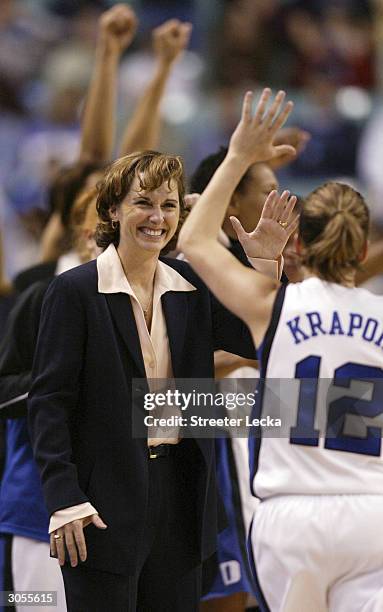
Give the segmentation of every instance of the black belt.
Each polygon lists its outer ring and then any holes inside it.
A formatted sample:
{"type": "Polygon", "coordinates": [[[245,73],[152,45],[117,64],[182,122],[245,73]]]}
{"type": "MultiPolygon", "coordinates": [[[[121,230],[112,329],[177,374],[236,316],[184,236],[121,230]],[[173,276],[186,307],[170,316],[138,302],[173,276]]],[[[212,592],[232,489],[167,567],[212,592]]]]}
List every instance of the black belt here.
{"type": "Polygon", "coordinates": [[[166,457],[170,455],[176,451],[178,444],[162,444],[155,446],[148,446],[148,453],[149,459],[156,459],[162,457],[166,457]]]}

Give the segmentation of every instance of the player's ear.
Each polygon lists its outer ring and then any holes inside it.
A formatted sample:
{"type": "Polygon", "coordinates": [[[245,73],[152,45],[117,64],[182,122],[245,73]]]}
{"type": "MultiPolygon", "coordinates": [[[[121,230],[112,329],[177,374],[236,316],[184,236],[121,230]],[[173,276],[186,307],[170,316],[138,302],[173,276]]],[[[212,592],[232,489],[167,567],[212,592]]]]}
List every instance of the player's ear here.
{"type": "Polygon", "coordinates": [[[239,216],[240,212],[240,202],[237,194],[235,192],[232,196],[226,213],[227,217],[232,216],[239,216]]]}

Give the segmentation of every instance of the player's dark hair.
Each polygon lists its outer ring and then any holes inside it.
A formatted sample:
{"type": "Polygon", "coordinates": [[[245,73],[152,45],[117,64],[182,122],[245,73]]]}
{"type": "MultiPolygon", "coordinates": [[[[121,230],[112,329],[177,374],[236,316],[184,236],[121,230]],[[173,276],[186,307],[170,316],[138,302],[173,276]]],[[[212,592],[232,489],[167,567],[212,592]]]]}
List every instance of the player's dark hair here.
{"type": "Polygon", "coordinates": [[[302,263],[309,269],[315,272],[319,277],[332,282],[343,283],[347,280],[350,272],[358,268],[367,239],[369,227],[369,213],[366,203],[360,193],[348,185],[336,182],[328,182],[316,189],[304,199],[300,219],[299,234],[303,245],[302,263]]]}
{"type": "MultiPolygon", "coordinates": [[[[206,157],[202,160],[191,177],[190,182],[190,193],[202,193],[207,186],[215,172],[223,161],[226,156],[228,149],[225,147],[221,147],[217,152],[206,157]]],[[[247,171],[243,177],[242,177],[235,190],[237,192],[242,192],[245,190],[248,179],[248,173],[247,171]]]]}

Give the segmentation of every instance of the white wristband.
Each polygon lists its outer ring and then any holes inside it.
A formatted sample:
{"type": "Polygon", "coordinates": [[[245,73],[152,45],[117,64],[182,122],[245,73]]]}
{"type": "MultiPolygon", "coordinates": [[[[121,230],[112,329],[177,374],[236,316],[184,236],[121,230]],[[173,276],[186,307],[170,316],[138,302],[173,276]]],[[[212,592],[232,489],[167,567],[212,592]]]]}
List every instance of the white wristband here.
{"type": "Polygon", "coordinates": [[[279,256],[278,260],[271,260],[259,258],[248,257],[248,260],[252,266],[256,271],[269,277],[276,280],[280,280],[282,273],[284,263],[283,256],[279,256]]]}

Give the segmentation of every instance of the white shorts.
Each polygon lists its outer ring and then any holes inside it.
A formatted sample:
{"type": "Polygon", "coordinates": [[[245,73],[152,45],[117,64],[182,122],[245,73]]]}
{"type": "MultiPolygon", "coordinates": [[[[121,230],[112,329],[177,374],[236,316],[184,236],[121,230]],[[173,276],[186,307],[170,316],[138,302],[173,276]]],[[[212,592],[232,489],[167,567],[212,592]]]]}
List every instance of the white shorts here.
{"type": "Polygon", "coordinates": [[[269,610],[275,612],[383,612],[383,495],[302,496],[281,496],[261,502],[255,514],[250,536],[258,585],[269,610]]]}
{"type": "Polygon", "coordinates": [[[12,572],[14,591],[57,591],[57,606],[27,606],[17,605],[17,612],[67,612],[64,585],[60,567],[57,559],[50,558],[50,547],[48,543],[35,540],[20,536],[13,536],[12,541],[12,572]]]}

